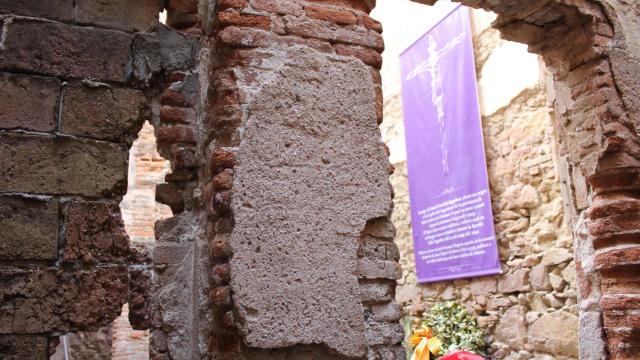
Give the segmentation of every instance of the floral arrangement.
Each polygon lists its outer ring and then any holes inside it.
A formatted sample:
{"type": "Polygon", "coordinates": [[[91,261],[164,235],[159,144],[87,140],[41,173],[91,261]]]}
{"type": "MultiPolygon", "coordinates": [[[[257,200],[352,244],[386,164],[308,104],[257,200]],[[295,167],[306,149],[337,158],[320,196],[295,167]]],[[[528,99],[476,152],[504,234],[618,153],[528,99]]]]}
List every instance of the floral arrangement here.
{"type": "MultiPolygon", "coordinates": [[[[444,355],[451,354],[457,351],[463,351],[467,354],[472,353],[484,355],[486,348],[485,333],[477,324],[475,320],[461,304],[452,301],[435,304],[425,316],[419,328],[415,330],[409,340],[409,344],[414,347],[413,354],[410,360],[429,360],[432,354],[435,358],[444,355]]],[[[477,358],[482,359],[479,355],[477,358]]]]}
{"type": "Polygon", "coordinates": [[[411,360],[430,360],[430,354],[436,356],[441,353],[442,343],[437,337],[433,336],[431,329],[423,325],[422,327],[414,331],[409,340],[409,344],[414,347],[414,351],[411,360]]]}

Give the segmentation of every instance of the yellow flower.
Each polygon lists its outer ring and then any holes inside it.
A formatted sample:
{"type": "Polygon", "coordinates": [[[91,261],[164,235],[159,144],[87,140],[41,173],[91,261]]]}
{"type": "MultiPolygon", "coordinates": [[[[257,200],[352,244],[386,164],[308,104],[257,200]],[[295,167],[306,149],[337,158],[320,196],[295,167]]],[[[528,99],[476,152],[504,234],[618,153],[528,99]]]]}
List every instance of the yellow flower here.
{"type": "Polygon", "coordinates": [[[437,356],[441,351],[442,343],[438,338],[433,336],[431,329],[423,325],[422,327],[414,331],[408,343],[415,347],[411,360],[429,360],[431,352],[432,353],[437,356]]]}
{"type": "Polygon", "coordinates": [[[422,339],[418,345],[414,350],[411,360],[429,360],[430,356],[430,352],[427,348],[428,344],[428,339],[426,338],[422,338],[422,339]]]}
{"type": "Polygon", "coordinates": [[[442,348],[442,343],[439,338],[435,337],[431,337],[433,338],[428,339],[428,343],[427,348],[428,346],[429,351],[435,355],[437,355],[441,352],[442,348]]]}

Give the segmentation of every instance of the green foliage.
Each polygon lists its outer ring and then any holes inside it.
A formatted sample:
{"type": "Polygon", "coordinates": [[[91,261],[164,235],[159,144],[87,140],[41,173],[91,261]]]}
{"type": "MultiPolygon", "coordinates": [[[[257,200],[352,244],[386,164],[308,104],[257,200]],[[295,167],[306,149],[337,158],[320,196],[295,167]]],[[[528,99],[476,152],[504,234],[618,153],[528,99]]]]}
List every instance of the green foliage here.
{"type": "Polygon", "coordinates": [[[482,355],[486,355],[486,348],[485,333],[477,324],[475,318],[470,315],[463,306],[456,302],[452,301],[435,304],[426,315],[423,321],[424,325],[430,327],[434,333],[443,343],[443,355],[456,350],[467,350],[482,355]]]}

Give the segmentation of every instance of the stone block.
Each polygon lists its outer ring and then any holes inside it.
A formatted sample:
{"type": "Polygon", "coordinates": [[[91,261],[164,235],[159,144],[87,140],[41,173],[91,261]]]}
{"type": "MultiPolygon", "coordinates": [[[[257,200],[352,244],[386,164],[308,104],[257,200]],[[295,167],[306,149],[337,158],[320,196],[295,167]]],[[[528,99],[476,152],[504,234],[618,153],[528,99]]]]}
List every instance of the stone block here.
{"type": "Polygon", "coordinates": [[[128,278],[126,266],[113,266],[86,270],[65,270],[54,268],[44,268],[28,270],[4,267],[0,267],[0,333],[32,334],[56,331],[65,332],[82,330],[89,331],[109,324],[120,314],[122,306],[126,301],[128,290],[128,278]]]}
{"type": "Polygon", "coordinates": [[[568,249],[560,248],[550,248],[544,252],[541,262],[542,265],[558,265],[562,263],[567,262],[573,259],[573,255],[568,249]]]}
{"type": "Polygon", "coordinates": [[[533,322],[529,328],[528,335],[529,344],[532,344],[535,350],[559,355],[574,356],[578,356],[578,316],[564,311],[556,311],[542,315],[538,320],[533,322]]]}
{"type": "Polygon", "coordinates": [[[75,8],[76,14],[76,22],[80,24],[93,25],[129,31],[146,31],[151,30],[159,24],[159,12],[161,11],[158,0],[137,0],[134,5],[128,0],[93,0],[91,1],[78,1],[75,8]]]}
{"type": "Polygon", "coordinates": [[[0,53],[0,69],[32,72],[52,75],[82,77],[119,82],[125,81],[128,77],[127,69],[130,65],[131,45],[131,36],[121,32],[99,29],[73,26],[52,22],[46,22],[29,19],[14,19],[10,22],[5,20],[3,36],[3,49],[0,53]]]}
{"type": "Polygon", "coordinates": [[[498,293],[509,293],[514,292],[525,291],[528,287],[528,276],[529,270],[523,268],[510,273],[505,274],[499,279],[498,284],[498,293]]]}
{"type": "Polygon", "coordinates": [[[199,45],[198,41],[194,38],[180,33],[164,26],[160,26],[152,33],[143,33],[135,36],[132,45],[134,57],[133,62],[133,76],[137,79],[144,82],[149,82],[153,76],[160,74],[161,72],[168,73],[175,71],[184,71],[189,70],[196,66],[196,60],[198,59],[199,45]]]}
{"type": "Polygon", "coordinates": [[[404,338],[404,330],[401,324],[396,322],[389,323],[373,321],[366,321],[366,335],[368,346],[383,345],[389,345],[398,344],[402,342],[404,338]]]}
{"type": "Polygon", "coordinates": [[[65,241],[63,252],[63,258],[65,262],[81,261],[86,263],[105,262],[125,262],[130,254],[129,243],[129,238],[125,231],[124,225],[118,204],[101,202],[80,202],[74,201],[67,205],[65,211],[66,224],[65,241]]]}
{"type": "Polygon", "coordinates": [[[0,129],[19,129],[46,132],[50,132],[55,129],[56,121],[56,114],[60,93],[60,85],[58,79],[5,73],[0,75],[0,98],[3,99],[0,109],[0,129]]]}
{"type": "Polygon", "coordinates": [[[549,281],[549,276],[548,267],[544,265],[538,265],[533,267],[529,275],[529,280],[534,290],[539,290],[544,291],[551,290],[551,285],[549,281]]]}
{"type": "Polygon", "coordinates": [[[144,121],[144,114],[147,107],[146,100],[142,92],[138,90],[104,86],[96,87],[91,87],[78,83],[74,83],[65,88],[63,98],[62,115],[60,121],[60,133],[124,143],[132,143],[136,137],[144,121]]]}
{"type": "MultiPolygon", "coordinates": [[[[303,47],[291,47],[269,54],[275,63],[283,63],[267,75],[271,80],[259,88],[247,108],[248,117],[244,127],[244,140],[238,149],[231,203],[235,224],[229,240],[233,255],[230,259],[233,302],[244,343],[248,346],[269,349],[287,347],[293,344],[321,344],[340,356],[357,358],[366,356],[367,349],[361,301],[358,295],[358,280],[354,274],[357,264],[357,243],[368,220],[386,217],[391,208],[387,173],[388,159],[380,143],[374,108],[373,85],[368,67],[357,60],[329,55],[303,47]]],[[[400,272],[396,261],[382,261],[382,275],[394,278],[400,272]]],[[[381,342],[402,340],[402,329],[389,329],[389,337],[380,335],[381,342]]]]}
{"type": "Polygon", "coordinates": [[[506,344],[515,349],[523,349],[527,331],[524,311],[521,306],[515,305],[506,310],[502,315],[496,326],[494,333],[495,340],[506,344]]]}
{"type": "Polygon", "coordinates": [[[99,142],[83,141],[69,138],[8,134],[1,134],[0,139],[0,187],[5,191],[44,194],[73,194],[93,197],[123,195],[126,187],[128,153],[126,146],[99,142]]]}
{"type": "Polygon", "coordinates": [[[49,360],[49,342],[47,336],[15,335],[0,335],[0,357],[4,360],[49,360]]]}
{"type": "Polygon", "coordinates": [[[361,280],[359,286],[360,297],[362,302],[372,302],[372,303],[389,301],[393,299],[394,287],[391,282],[377,281],[373,281],[361,280]]]}
{"type": "Polygon", "coordinates": [[[373,67],[379,69],[381,68],[383,59],[381,54],[374,50],[364,47],[352,45],[340,44],[335,44],[334,46],[338,55],[349,56],[357,58],[364,62],[364,63],[373,67]]]}
{"type": "Polygon", "coordinates": [[[65,22],[70,22],[73,20],[74,12],[74,0],[40,1],[42,0],[3,0],[0,4],[0,14],[11,14],[45,18],[65,22]]]}
{"type": "Polygon", "coordinates": [[[58,203],[50,198],[40,198],[13,196],[0,196],[0,245],[0,260],[56,260],[58,248],[58,203]]]}
{"type": "Polygon", "coordinates": [[[476,296],[481,295],[487,295],[496,292],[497,288],[497,281],[496,277],[481,277],[473,279],[470,283],[470,290],[472,294],[476,296]]]}

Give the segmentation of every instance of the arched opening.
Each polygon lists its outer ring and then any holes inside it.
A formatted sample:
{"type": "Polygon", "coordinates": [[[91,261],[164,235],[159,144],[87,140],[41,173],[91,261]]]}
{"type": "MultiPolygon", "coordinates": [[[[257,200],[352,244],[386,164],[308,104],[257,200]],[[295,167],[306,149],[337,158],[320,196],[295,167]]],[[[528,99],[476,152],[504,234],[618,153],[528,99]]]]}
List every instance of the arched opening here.
{"type": "Polygon", "coordinates": [[[424,20],[437,22],[457,5],[442,1],[433,9],[407,2],[402,5],[381,3],[372,15],[382,22],[387,45],[382,73],[385,96],[385,120],[382,124],[383,137],[391,150],[390,160],[397,170],[390,178],[395,189],[394,223],[399,231],[396,239],[402,258],[403,273],[395,298],[406,314],[402,321],[408,337],[435,304],[451,301],[459,302],[473,315],[487,335],[489,353],[494,359],[559,355],[577,359],[578,352],[575,266],[573,262],[572,234],[564,218],[560,180],[556,167],[557,153],[553,138],[552,101],[547,93],[549,77],[540,57],[527,52],[526,45],[500,39],[498,31],[490,26],[497,15],[474,8],[470,13],[482,125],[495,228],[502,271],[501,275],[419,284],[416,279],[414,252],[409,207],[406,157],[399,86],[399,51],[403,40],[408,45],[430,27],[424,20]],[[399,22],[393,12],[414,14],[399,22]],[[554,327],[557,331],[547,332],[543,324],[554,327]],[[412,39],[404,28],[417,33],[412,39]],[[548,346],[552,343],[561,345],[554,348],[548,346]]]}
{"type": "MultiPolygon", "coordinates": [[[[625,263],[631,251],[620,247],[634,247],[620,229],[594,226],[615,221],[614,214],[621,209],[618,204],[631,201],[628,191],[634,187],[620,178],[621,184],[612,186],[616,177],[633,177],[634,162],[625,154],[633,149],[634,129],[616,89],[615,62],[609,59],[609,46],[613,43],[614,7],[589,2],[569,3],[550,1],[525,3],[509,2],[461,1],[466,5],[495,12],[497,16],[478,16],[479,10],[474,10],[475,29],[491,21],[494,29],[476,33],[476,53],[488,165],[503,274],[493,278],[454,281],[416,288],[410,271],[400,281],[396,300],[409,305],[407,312],[420,315],[435,300],[455,299],[465,303],[491,333],[490,339],[495,345],[491,352],[495,358],[528,358],[532,356],[560,356],[568,358],[631,358],[638,348],[630,336],[635,326],[620,319],[630,316],[630,309],[615,311],[614,299],[632,299],[634,290],[614,285],[625,281],[631,263],[625,263]],[[501,54],[522,53],[525,46],[514,44],[488,49],[484,42],[499,38],[495,28],[502,38],[526,44],[530,52],[540,55],[547,69],[539,71],[541,81],[504,103],[491,97],[510,87],[515,81],[502,83],[490,77],[507,74],[511,64],[496,61],[501,54]],[[613,137],[621,140],[620,147],[607,146],[613,137]],[[546,114],[548,107],[552,109],[551,117],[546,114]]],[[[396,186],[396,215],[402,256],[413,255],[403,248],[402,238],[408,236],[407,215],[401,209],[407,205],[403,197],[402,161],[393,156],[395,145],[391,140],[391,161],[400,163],[392,180],[396,186]]],[[[400,132],[386,112],[382,129],[391,139],[400,132]]],[[[373,16],[383,20],[398,4],[386,8],[381,2],[373,16]]],[[[385,92],[387,112],[398,112],[398,108],[385,92]]],[[[417,4],[401,17],[405,23],[419,11],[417,4]]],[[[402,265],[411,269],[411,259],[402,265]]],[[[415,1],[432,5],[434,1],[415,1]]]]}

